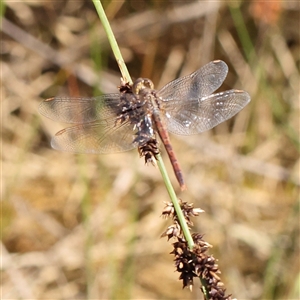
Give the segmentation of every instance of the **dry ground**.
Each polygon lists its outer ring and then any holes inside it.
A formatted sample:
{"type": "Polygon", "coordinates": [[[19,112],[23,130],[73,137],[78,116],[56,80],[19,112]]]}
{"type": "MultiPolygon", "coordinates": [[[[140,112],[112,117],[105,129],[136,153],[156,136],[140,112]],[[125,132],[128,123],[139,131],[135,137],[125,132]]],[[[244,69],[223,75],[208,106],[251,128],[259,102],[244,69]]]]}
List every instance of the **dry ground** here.
{"type": "MultiPolygon", "coordinates": [[[[168,197],[158,170],[151,166],[145,166],[136,151],[103,156],[60,153],[49,148],[49,138],[63,126],[40,116],[37,111],[38,102],[55,95],[90,96],[105,92],[117,92],[120,74],[93,4],[88,1],[6,1],[2,6],[1,63],[2,178],[1,183],[2,201],[1,228],[2,240],[1,299],[203,299],[197,280],[192,292],[182,288],[174,269],[170,243],[159,236],[170,223],[159,216],[168,197]]],[[[181,194],[163,150],[162,152],[171,177],[180,198],[204,209],[205,213],[194,220],[194,230],[205,234],[206,241],[213,245],[211,252],[217,258],[228,293],[239,299],[299,299],[299,33],[300,8],[299,1],[173,1],[140,1],[105,1],[105,8],[132,77],[150,77],[158,88],[177,77],[190,73],[211,60],[222,59],[229,65],[229,74],[221,90],[236,88],[248,91],[252,99],[251,103],[233,119],[204,134],[188,137],[171,137],[184,172],[188,190],[181,194]]]]}

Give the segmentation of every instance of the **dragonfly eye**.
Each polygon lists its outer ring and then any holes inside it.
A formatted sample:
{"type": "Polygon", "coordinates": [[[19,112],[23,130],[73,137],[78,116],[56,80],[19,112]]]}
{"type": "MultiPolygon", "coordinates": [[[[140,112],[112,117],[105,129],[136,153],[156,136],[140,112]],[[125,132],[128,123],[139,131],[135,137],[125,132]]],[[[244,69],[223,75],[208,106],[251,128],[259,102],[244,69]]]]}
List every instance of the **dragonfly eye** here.
{"type": "Polygon", "coordinates": [[[153,89],[154,87],[154,86],[151,80],[146,78],[138,78],[133,84],[132,89],[135,94],[139,94],[143,89],[153,89]]]}
{"type": "Polygon", "coordinates": [[[154,89],[154,85],[152,81],[150,79],[144,78],[143,81],[143,83],[145,87],[150,89],[154,89]]]}

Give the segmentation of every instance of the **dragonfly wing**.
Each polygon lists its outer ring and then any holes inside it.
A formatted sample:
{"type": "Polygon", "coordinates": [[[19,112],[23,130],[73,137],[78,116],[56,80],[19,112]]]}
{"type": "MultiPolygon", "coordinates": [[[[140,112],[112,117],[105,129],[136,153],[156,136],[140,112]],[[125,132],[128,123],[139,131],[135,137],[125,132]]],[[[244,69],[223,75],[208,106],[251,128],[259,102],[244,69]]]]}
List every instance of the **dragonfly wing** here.
{"type": "Polygon", "coordinates": [[[115,117],[118,115],[119,111],[120,96],[119,92],[114,94],[106,94],[101,96],[90,98],[80,98],[60,97],[56,97],[45,100],[41,102],[38,109],[41,114],[55,121],[67,123],[80,124],[91,122],[98,120],[103,120],[114,116],[115,117]]]}
{"type": "Polygon", "coordinates": [[[211,94],[221,86],[227,75],[228,71],[228,67],[225,62],[219,60],[213,61],[205,65],[201,68],[193,73],[184,77],[179,78],[171,82],[166,85],[158,92],[158,96],[161,97],[162,101],[172,101],[177,100],[181,102],[187,102],[191,99],[196,98],[200,98],[211,94]]]}
{"type": "Polygon", "coordinates": [[[134,125],[127,121],[116,125],[115,119],[108,119],[110,120],[99,121],[87,124],[78,124],[60,131],[52,138],[51,145],[53,148],[58,150],[75,153],[96,153],[103,154],[115,152],[120,152],[130,150],[138,146],[134,143],[135,134],[134,129],[134,125]]]}
{"type": "MultiPolygon", "coordinates": [[[[247,105],[250,101],[250,97],[247,92],[239,90],[230,90],[218,93],[196,99],[194,98],[185,102],[184,107],[174,105],[170,102],[165,105],[165,120],[168,131],[175,134],[186,135],[197,134],[212,128],[235,115],[247,105]]],[[[176,99],[173,104],[177,103],[176,99]]]]}

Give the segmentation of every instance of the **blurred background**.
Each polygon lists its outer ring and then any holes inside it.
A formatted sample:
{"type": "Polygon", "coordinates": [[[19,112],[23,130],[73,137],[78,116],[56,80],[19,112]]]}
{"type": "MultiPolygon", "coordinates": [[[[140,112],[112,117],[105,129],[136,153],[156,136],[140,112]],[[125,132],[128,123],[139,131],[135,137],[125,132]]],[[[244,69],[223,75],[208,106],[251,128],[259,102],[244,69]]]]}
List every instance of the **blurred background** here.
{"type": "MultiPolygon", "coordinates": [[[[1,31],[1,161],[2,169],[1,252],[2,260],[1,279],[2,299],[202,299],[199,280],[195,279],[193,291],[183,290],[174,267],[171,242],[159,236],[171,223],[160,216],[164,205],[169,199],[158,169],[152,166],[146,166],[136,151],[106,155],[77,155],[57,152],[49,147],[50,137],[65,126],[40,116],[36,110],[40,101],[56,95],[88,96],[117,92],[121,76],[92,1],[41,1],[1,2],[2,22],[1,31]]],[[[300,6],[298,1],[103,1],[104,6],[131,76],[150,78],[158,89],[173,79],[191,73],[210,61],[221,58],[229,65],[229,74],[220,90],[235,88],[245,90],[251,95],[252,102],[234,118],[201,135],[185,137],[170,136],[182,168],[188,189],[181,193],[163,148],[162,154],[179,197],[206,211],[194,220],[193,231],[204,234],[204,239],[214,247],[209,252],[219,260],[221,276],[228,293],[239,299],[299,299],[299,65],[300,61],[299,34],[300,6]]]]}

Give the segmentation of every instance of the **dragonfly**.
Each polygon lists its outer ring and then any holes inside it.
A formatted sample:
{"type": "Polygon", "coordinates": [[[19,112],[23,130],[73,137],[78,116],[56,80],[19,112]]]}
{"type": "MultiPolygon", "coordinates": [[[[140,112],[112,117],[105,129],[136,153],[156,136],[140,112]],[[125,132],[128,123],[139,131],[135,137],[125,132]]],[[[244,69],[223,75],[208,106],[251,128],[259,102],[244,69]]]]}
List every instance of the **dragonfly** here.
{"type": "Polygon", "coordinates": [[[192,135],[206,131],[232,117],[244,108],[250,101],[250,97],[247,92],[235,89],[214,93],[223,84],[228,72],[228,67],[226,63],[220,60],[215,60],[205,65],[191,74],[172,81],[159,90],[154,89],[152,81],[146,78],[138,78],[132,85],[124,83],[119,89],[118,93],[105,94],[91,98],[81,97],[56,97],[44,100],[39,106],[39,112],[54,121],[71,124],[72,126],[61,130],[52,137],[51,146],[55,149],[75,153],[87,153],[102,154],[120,152],[138,148],[141,154],[148,162],[159,153],[157,145],[157,136],[159,136],[168,155],[178,182],[183,191],[186,187],[182,171],[169,138],[169,133],[180,135],[192,135]]]}

